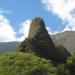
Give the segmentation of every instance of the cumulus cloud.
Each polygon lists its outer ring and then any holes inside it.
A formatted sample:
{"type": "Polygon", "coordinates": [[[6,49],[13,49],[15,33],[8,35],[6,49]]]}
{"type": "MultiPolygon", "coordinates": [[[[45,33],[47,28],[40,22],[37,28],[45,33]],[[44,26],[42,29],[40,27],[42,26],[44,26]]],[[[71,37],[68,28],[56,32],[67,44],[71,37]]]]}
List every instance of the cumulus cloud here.
{"type": "Polygon", "coordinates": [[[46,28],[49,34],[54,34],[51,32],[51,28],[47,26],[46,28]]]}
{"type": "Polygon", "coordinates": [[[16,39],[15,34],[16,34],[10,23],[10,22],[5,16],[1,15],[0,16],[0,42],[7,42],[12,41],[16,41],[16,39]]]}
{"type": "Polygon", "coordinates": [[[20,24],[21,28],[20,26],[19,32],[22,36],[18,38],[17,37],[17,41],[22,41],[26,38],[28,37],[29,30],[31,22],[31,20],[27,19],[29,20],[27,20],[20,24]]]}
{"type": "Polygon", "coordinates": [[[54,35],[58,33],[58,31],[51,32],[53,31],[51,29],[48,25],[46,28],[47,30],[50,35],[54,35]]]}
{"type": "Polygon", "coordinates": [[[25,21],[20,24],[20,28],[19,28],[18,32],[15,31],[10,22],[11,21],[7,19],[4,15],[6,14],[10,14],[11,12],[7,10],[5,10],[1,8],[0,9],[0,42],[5,42],[18,41],[22,41],[29,36],[28,35],[28,34],[30,26],[31,21],[29,19],[25,21]],[[17,35],[20,34],[21,36],[20,37],[16,37],[16,35],[17,35]],[[18,33],[19,34],[17,34],[17,33],[18,33]]]}
{"type": "Polygon", "coordinates": [[[27,20],[20,24],[19,32],[16,32],[15,31],[11,24],[10,25],[10,21],[5,17],[6,16],[0,15],[0,42],[5,42],[18,41],[22,41],[26,38],[28,37],[29,30],[31,21],[29,20],[27,20]],[[18,33],[22,36],[19,37],[16,37],[17,33],[18,33]]]}
{"type": "Polygon", "coordinates": [[[58,17],[65,23],[67,23],[64,29],[65,30],[70,30],[75,31],[75,0],[41,0],[43,4],[48,11],[53,13],[54,14],[58,16],[56,17],[58,17]]]}

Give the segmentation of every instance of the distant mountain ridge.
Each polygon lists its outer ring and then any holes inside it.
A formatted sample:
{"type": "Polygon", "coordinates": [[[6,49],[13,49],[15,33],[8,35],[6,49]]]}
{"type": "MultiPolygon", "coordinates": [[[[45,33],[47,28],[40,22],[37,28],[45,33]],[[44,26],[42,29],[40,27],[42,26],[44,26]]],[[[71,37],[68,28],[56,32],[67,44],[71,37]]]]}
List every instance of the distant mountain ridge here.
{"type": "Polygon", "coordinates": [[[75,31],[64,31],[66,32],[59,33],[55,35],[52,36],[53,42],[54,40],[55,45],[61,45],[65,47],[72,55],[75,53],[75,31]]]}
{"type": "MultiPolygon", "coordinates": [[[[55,35],[52,35],[51,37],[53,40],[55,45],[62,45],[73,55],[75,52],[75,41],[74,43],[75,37],[75,31],[64,31],[66,32],[59,33],[55,35]]],[[[2,54],[6,53],[10,51],[15,51],[16,47],[17,49],[18,47],[20,43],[21,42],[0,42],[0,54],[2,54]]]]}
{"type": "Polygon", "coordinates": [[[0,42],[0,55],[1,55],[8,52],[15,51],[17,51],[14,49],[18,48],[19,44],[21,43],[19,42],[0,42]]]}

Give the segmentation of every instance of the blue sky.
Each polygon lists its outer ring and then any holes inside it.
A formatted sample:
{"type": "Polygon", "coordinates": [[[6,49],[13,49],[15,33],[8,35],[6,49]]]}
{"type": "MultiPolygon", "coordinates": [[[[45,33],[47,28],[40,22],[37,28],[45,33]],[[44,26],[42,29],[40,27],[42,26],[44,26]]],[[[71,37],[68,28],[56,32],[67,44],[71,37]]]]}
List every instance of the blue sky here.
{"type": "MultiPolygon", "coordinates": [[[[59,8],[61,7],[59,6],[58,8],[58,4],[59,5],[63,3],[61,2],[66,0],[57,0],[54,2],[56,5],[55,7],[54,3],[51,7],[51,2],[49,2],[53,0],[5,0],[7,1],[3,0],[0,0],[0,9],[4,11],[9,11],[7,12],[1,13],[0,15],[4,16],[5,18],[5,19],[9,20],[10,24],[11,22],[10,26],[12,26],[14,31],[15,33],[16,31],[15,37],[19,37],[17,36],[21,37],[19,31],[21,26],[20,25],[27,20],[32,20],[34,17],[39,16],[40,16],[44,19],[46,26],[48,29],[50,33],[60,32],[66,30],[71,30],[75,27],[72,26],[72,28],[70,24],[72,24],[72,23],[74,24],[73,22],[71,23],[70,20],[71,19],[68,19],[70,15],[68,12],[65,14],[64,13],[66,11],[67,8],[67,6],[65,10],[64,7],[63,10],[64,11],[63,13],[59,10],[63,8],[59,8]],[[58,11],[59,11],[59,12],[56,12],[58,11]],[[67,15],[68,13],[68,17],[67,15]],[[66,18],[65,16],[66,14],[66,18]]],[[[62,6],[62,7],[65,6],[67,4],[68,4],[68,2],[66,3],[65,1],[65,4],[63,5],[62,6]]],[[[74,0],[69,3],[73,3],[74,3],[75,6],[75,0],[74,2],[74,0]]],[[[70,9],[68,9],[67,11],[72,10],[70,9]]],[[[73,10],[74,6],[72,6],[72,8],[73,10]]],[[[75,19],[73,18],[72,18],[73,20],[75,19]]],[[[1,38],[3,38],[2,36],[1,38]]]]}
{"type": "MultiPolygon", "coordinates": [[[[10,0],[4,1],[6,0],[0,0],[0,8],[7,10],[13,13],[7,15],[7,18],[10,19],[11,22],[13,26],[17,29],[20,23],[28,19],[32,19],[37,16],[39,16],[43,17],[44,21],[45,19],[46,25],[50,26],[53,30],[57,30],[58,27],[59,29],[59,24],[61,24],[61,23],[57,17],[56,19],[56,16],[51,13],[50,13],[46,10],[45,9],[42,3],[41,4],[41,0],[10,0]]],[[[60,29],[62,28],[61,26],[60,29]]]]}

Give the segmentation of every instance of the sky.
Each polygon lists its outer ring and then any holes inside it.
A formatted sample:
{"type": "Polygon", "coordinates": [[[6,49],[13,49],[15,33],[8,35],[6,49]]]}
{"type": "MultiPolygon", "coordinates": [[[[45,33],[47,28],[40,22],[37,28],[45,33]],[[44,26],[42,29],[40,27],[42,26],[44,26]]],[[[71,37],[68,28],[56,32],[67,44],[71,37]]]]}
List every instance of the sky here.
{"type": "Polygon", "coordinates": [[[75,0],[0,0],[0,42],[5,42],[18,41],[22,41],[26,38],[28,37],[29,27],[30,29],[30,24],[32,20],[33,18],[34,20],[34,18],[39,16],[43,18],[47,29],[49,33],[50,34],[54,34],[66,31],[75,31],[75,0]]]}

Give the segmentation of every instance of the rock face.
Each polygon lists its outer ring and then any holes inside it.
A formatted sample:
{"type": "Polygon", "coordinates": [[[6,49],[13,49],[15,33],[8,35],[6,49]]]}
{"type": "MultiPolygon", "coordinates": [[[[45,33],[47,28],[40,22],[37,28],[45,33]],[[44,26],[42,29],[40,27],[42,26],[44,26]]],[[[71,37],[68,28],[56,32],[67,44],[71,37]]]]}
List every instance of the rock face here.
{"type": "Polygon", "coordinates": [[[50,36],[47,31],[43,20],[41,19],[43,18],[37,17],[33,20],[32,21],[32,22],[30,26],[29,34],[27,39],[24,40],[21,44],[19,48],[19,51],[24,52],[29,52],[41,57],[43,57],[47,59],[50,59],[55,62],[58,63],[64,62],[64,61],[67,57],[68,56],[69,56],[68,52],[67,51],[67,56],[65,54],[65,57],[62,56],[64,55],[63,53],[61,57],[61,52],[60,54],[61,51],[57,49],[56,49],[50,36]]]}

